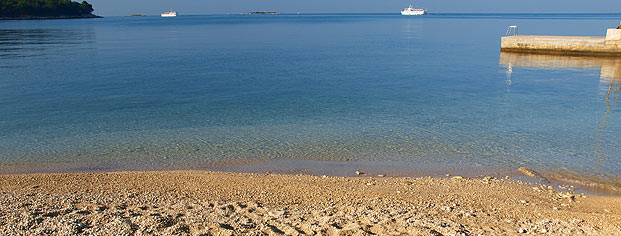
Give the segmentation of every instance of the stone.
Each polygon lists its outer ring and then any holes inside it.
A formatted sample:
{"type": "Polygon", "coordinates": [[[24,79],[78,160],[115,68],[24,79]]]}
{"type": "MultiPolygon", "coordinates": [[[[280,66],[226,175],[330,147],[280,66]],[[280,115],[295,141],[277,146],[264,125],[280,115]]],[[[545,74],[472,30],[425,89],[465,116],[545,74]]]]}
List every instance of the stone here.
{"type": "Polygon", "coordinates": [[[268,212],[268,215],[272,217],[278,218],[282,217],[285,213],[285,211],[283,210],[275,210],[277,211],[272,211],[268,212]]]}

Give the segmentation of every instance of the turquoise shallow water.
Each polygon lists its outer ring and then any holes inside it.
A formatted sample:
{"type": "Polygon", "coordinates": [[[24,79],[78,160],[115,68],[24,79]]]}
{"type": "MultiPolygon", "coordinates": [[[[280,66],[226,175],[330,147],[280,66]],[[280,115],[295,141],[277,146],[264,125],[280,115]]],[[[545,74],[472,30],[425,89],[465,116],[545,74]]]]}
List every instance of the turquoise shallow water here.
{"type": "Polygon", "coordinates": [[[254,160],[311,160],[397,162],[413,167],[440,166],[455,168],[511,168],[525,166],[538,170],[562,171],[600,177],[621,183],[621,107],[618,96],[621,67],[614,58],[538,57],[499,53],[500,38],[509,25],[519,24],[521,34],[584,35],[605,35],[605,29],[619,23],[615,14],[546,15],[538,14],[440,14],[414,18],[387,14],[374,15],[358,14],[265,16],[227,15],[185,16],[168,19],[156,17],[109,17],[101,19],[39,21],[0,21],[0,163],[3,174],[34,171],[109,170],[184,168],[202,168],[215,163],[254,160]]]}

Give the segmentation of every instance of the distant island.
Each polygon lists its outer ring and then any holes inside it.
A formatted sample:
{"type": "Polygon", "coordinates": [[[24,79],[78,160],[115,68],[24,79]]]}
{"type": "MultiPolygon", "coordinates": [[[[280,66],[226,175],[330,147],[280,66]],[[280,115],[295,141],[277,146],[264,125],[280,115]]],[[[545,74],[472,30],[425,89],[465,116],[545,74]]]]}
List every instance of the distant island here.
{"type": "Polygon", "coordinates": [[[94,10],[92,5],[85,1],[80,3],[69,0],[0,0],[0,20],[39,19],[58,19],[81,18],[100,18],[92,13],[94,10]]]}
{"type": "Polygon", "coordinates": [[[258,12],[254,12],[242,13],[243,14],[263,14],[272,15],[281,14],[277,12],[268,12],[256,11],[258,12]]]}

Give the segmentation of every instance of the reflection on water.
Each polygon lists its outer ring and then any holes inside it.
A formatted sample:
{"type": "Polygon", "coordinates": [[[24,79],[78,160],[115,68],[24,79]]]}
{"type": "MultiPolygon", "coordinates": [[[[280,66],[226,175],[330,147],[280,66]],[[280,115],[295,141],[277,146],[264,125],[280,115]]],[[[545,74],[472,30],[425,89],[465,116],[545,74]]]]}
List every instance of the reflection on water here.
{"type": "Polygon", "coordinates": [[[507,67],[507,78],[510,82],[514,67],[524,67],[546,69],[586,70],[600,70],[600,88],[605,95],[608,113],[610,110],[611,103],[616,104],[618,101],[621,77],[621,60],[614,57],[583,57],[554,55],[517,53],[500,52],[500,64],[507,67]]]}
{"type": "Polygon", "coordinates": [[[594,154],[600,164],[605,164],[604,156],[602,149],[602,145],[607,141],[603,137],[606,130],[606,122],[611,114],[614,107],[618,104],[619,92],[621,88],[621,60],[614,57],[589,57],[569,56],[538,54],[516,53],[501,52],[500,57],[500,64],[506,67],[507,81],[510,86],[514,68],[518,67],[542,69],[573,70],[579,71],[588,70],[600,71],[599,87],[606,105],[604,114],[600,122],[594,154]]]}
{"type": "Polygon", "coordinates": [[[500,52],[500,64],[506,67],[509,78],[512,73],[514,67],[525,67],[545,69],[549,69],[584,70],[600,70],[600,88],[607,90],[611,86],[621,79],[621,62],[618,58],[612,57],[589,57],[567,56],[557,55],[535,54],[518,53],[500,52]]]}
{"type": "Polygon", "coordinates": [[[56,50],[70,47],[73,49],[79,44],[94,43],[94,34],[91,30],[79,28],[77,29],[0,29],[0,59],[11,59],[29,57],[40,56],[45,54],[44,51],[52,49],[56,50]]]}

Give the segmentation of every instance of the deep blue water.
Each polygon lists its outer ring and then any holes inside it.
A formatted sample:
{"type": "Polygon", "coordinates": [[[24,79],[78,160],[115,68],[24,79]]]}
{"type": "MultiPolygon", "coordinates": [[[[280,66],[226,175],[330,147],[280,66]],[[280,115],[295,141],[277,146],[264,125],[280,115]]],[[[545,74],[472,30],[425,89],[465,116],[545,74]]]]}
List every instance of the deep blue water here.
{"type": "Polygon", "coordinates": [[[57,171],[80,169],[132,169],[199,168],[212,162],[239,160],[341,160],[409,163],[413,166],[451,165],[459,167],[528,167],[539,170],[557,170],[618,180],[621,172],[621,107],[618,96],[621,64],[612,58],[538,57],[500,53],[500,40],[509,25],[517,24],[521,34],[578,35],[604,36],[606,28],[618,25],[618,14],[439,14],[417,17],[381,14],[314,14],[265,16],[229,15],[186,16],[166,19],[158,17],[109,17],[100,19],[31,21],[0,21],[0,164],[3,174],[51,168],[57,171]]]}

